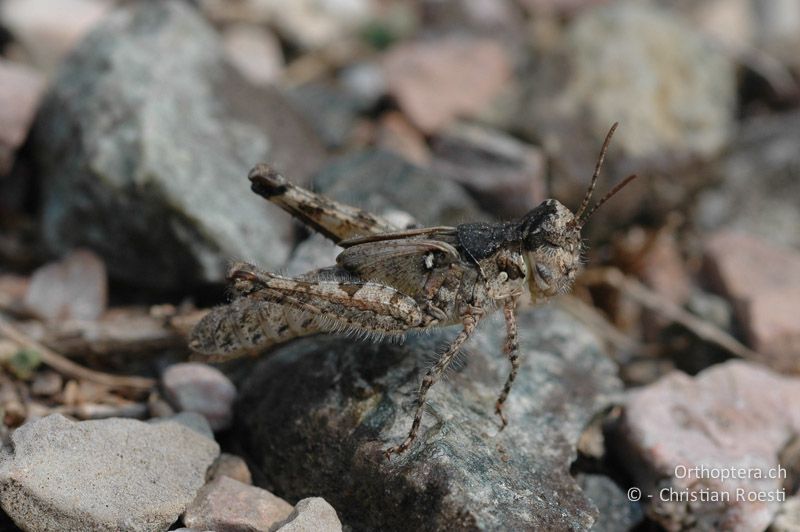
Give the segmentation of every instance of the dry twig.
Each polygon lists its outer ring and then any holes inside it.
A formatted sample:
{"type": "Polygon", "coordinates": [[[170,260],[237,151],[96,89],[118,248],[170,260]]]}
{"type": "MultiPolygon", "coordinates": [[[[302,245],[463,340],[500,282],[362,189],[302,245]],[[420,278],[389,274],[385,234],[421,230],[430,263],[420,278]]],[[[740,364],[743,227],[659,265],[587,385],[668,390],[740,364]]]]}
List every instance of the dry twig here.
{"type": "Polygon", "coordinates": [[[66,358],[45,346],[33,340],[20,331],[9,322],[0,317],[0,334],[22,347],[36,351],[40,354],[42,362],[66,376],[77,379],[82,379],[115,388],[122,388],[148,390],[154,387],[156,383],[155,379],[132,376],[119,376],[93,370],[82,366],[66,358]]]}
{"type": "Polygon", "coordinates": [[[701,339],[718,346],[736,356],[747,359],[763,359],[763,357],[737,340],[725,331],[685,310],[679,306],[664,298],[637,280],[627,276],[617,268],[610,267],[606,268],[595,268],[585,271],[581,277],[581,282],[588,285],[610,285],[643,306],[659,314],[669,320],[685,327],[701,339]]]}

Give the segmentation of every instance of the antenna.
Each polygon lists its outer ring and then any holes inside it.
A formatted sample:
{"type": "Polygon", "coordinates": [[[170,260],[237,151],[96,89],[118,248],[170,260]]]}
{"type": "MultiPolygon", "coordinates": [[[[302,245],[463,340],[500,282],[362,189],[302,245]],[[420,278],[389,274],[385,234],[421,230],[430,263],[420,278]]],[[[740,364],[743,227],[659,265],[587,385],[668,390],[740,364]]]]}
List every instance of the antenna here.
{"type": "Polygon", "coordinates": [[[582,214],[588,205],[595,187],[607,150],[614,133],[618,126],[618,122],[615,122],[610,129],[602,146],[588,190],[575,216],[576,221],[581,219],[582,214]]]}
{"type": "Polygon", "coordinates": [[[581,217],[576,219],[578,224],[576,226],[579,230],[583,226],[590,216],[602,205],[623,188],[630,182],[637,178],[636,174],[629,176],[615,186],[581,217]]]}

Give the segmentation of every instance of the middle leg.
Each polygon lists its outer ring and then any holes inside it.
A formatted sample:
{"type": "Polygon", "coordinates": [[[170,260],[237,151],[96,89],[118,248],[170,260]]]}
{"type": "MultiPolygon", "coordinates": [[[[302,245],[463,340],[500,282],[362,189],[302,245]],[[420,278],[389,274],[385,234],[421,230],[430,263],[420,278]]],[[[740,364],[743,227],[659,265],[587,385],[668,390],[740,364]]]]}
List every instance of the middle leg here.
{"type": "Polygon", "coordinates": [[[495,408],[495,412],[501,419],[501,430],[507,426],[508,422],[503,410],[504,404],[508,396],[519,369],[518,344],[518,332],[515,313],[515,309],[517,301],[517,297],[511,297],[505,300],[503,311],[506,324],[507,335],[503,350],[507,356],[511,364],[511,369],[503,389],[496,402],[495,408]]]}

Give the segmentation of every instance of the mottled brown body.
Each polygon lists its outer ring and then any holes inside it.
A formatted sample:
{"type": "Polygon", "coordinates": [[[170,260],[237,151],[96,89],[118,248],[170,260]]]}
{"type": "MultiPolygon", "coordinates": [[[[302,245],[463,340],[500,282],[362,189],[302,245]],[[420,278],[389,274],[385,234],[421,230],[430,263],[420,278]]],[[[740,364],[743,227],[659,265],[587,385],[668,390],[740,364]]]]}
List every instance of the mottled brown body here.
{"type": "Polygon", "coordinates": [[[294,186],[266,165],[259,165],[250,172],[251,188],[343,247],[336,266],[311,272],[296,279],[262,271],[246,263],[233,264],[228,274],[235,298],[232,303],[215,308],[194,328],[189,346],[195,351],[218,360],[261,350],[297,337],[322,332],[348,332],[368,336],[399,335],[438,326],[461,324],[463,329],[424,377],[419,390],[416,413],[409,434],[401,444],[386,451],[386,455],[403,452],[412,444],[419,430],[427,391],[440,377],[486,313],[502,306],[508,335],[503,349],[511,364],[511,371],[494,408],[504,427],[508,421],[502,411],[518,369],[517,327],[514,311],[519,297],[528,289],[536,301],[569,290],[580,262],[581,248],[580,229],[590,214],[633,177],[617,186],[590,210],[586,209],[613,127],[607,138],[587,195],[576,216],[556,200],[547,200],[517,221],[494,224],[479,223],[456,226],[398,230],[382,218],[294,186]]]}

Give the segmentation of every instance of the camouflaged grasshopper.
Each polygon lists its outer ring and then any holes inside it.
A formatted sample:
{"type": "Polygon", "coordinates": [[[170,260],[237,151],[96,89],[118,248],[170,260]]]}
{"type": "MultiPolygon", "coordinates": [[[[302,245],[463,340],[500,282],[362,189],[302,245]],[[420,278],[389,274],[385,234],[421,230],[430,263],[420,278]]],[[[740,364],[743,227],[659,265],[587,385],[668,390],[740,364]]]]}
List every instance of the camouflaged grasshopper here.
{"type": "Polygon", "coordinates": [[[222,359],[263,349],[294,338],[322,332],[354,332],[377,336],[399,335],[428,328],[461,324],[463,329],[422,379],[411,429],[403,442],[384,451],[387,457],[406,451],[417,436],[428,390],[441,376],[486,313],[502,306],[508,332],[503,350],[512,367],[494,408],[504,428],[508,422],[502,410],[519,368],[515,306],[527,288],[535,301],[569,290],[581,261],[581,229],[593,212],[635,177],[628,177],[587,210],[610,139],[618,124],[614,124],[606,137],[586,194],[575,215],[555,199],[548,199],[517,221],[497,223],[468,223],[453,227],[444,226],[399,230],[380,217],[334,201],[293,185],[267,165],[257,165],[249,174],[253,191],[274,203],[344,248],[337,258],[337,265],[292,278],[266,272],[246,263],[235,263],[228,272],[235,300],[210,311],[191,332],[190,348],[196,352],[222,359]]]}

